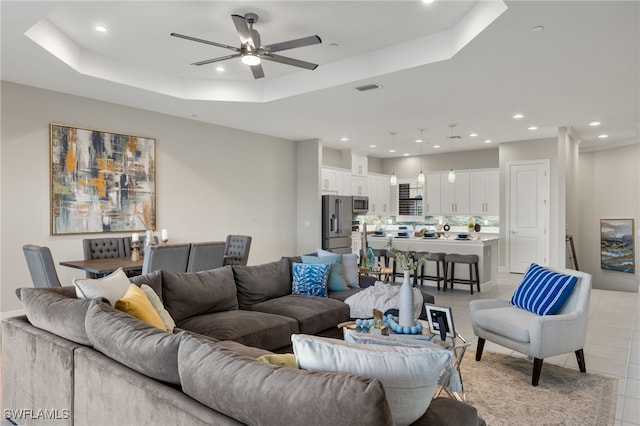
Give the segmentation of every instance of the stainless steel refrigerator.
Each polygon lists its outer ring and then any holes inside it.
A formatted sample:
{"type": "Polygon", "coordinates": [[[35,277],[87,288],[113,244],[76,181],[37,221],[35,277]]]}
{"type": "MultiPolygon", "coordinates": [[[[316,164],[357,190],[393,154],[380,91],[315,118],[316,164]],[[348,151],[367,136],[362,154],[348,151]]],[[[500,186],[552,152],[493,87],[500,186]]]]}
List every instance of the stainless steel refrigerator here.
{"type": "Polygon", "coordinates": [[[336,253],[347,254],[352,252],[351,243],[352,225],[352,196],[322,195],[322,248],[336,253]]]}

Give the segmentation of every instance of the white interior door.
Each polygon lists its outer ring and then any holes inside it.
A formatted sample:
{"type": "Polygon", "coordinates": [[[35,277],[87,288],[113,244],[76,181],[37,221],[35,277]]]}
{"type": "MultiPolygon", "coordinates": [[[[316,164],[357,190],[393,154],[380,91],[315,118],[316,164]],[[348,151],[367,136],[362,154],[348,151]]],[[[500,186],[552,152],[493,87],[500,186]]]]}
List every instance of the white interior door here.
{"type": "Polygon", "coordinates": [[[509,271],[523,274],[532,262],[542,265],[547,265],[548,229],[548,198],[549,194],[548,179],[548,162],[516,163],[509,165],[509,227],[508,231],[509,247],[509,271]]]}

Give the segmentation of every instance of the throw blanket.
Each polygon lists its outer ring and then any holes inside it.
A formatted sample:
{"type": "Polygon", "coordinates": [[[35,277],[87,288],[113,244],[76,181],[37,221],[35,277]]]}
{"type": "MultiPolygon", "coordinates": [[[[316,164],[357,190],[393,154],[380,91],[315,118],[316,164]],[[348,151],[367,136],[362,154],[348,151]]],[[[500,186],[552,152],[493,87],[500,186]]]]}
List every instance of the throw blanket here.
{"type": "MultiPolygon", "coordinates": [[[[347,298],[345,301],[350,307],[350,318],[373,318],[373,308],[380,310],[384,313],[389,309],[399,309],[399,295],[400,285],[393,285],[376,282],[375,284],[347,298]]],[[[419,318],[422,309],[423,301],[422,293],[417,288],[413,288],[414,296],[414,318],[419,318]]]]}

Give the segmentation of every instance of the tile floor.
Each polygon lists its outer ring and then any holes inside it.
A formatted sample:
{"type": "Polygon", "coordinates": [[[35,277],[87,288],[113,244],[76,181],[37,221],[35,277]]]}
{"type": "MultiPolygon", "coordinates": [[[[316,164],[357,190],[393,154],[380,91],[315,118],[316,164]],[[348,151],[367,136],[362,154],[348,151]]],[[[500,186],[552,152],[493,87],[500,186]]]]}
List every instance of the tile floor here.
{"type": "MultiPolygon", "coordinates": [[[[587,341],[584,349],[587,371],[618,378],[618,392],[615,426],[640,425],[640,294],[596,289],[592,291],[587,341]]],[[[471,343],[471,348],[475,350],[477,340],[474,335],[470,322],[468,305],[469,301],[484,298],[510,298],[522,275],[500,273],[498,280],[498,284],[472,296],[468,290],[459,289],[438,292],[435,287],[429,287],[429,292],[434,295],[437,305],[451,307],[457,332],[471,343]]],[[[551,363],[569,368],[578,369],[575,355],[573,353],[545,359],[544,363],[551,363]]],[[[484,351],[511,353],[508,349],[487,341],[484,351]]],[[[544,365],[541,380],[544,380],[544,365]]],[[[514,355],[523,356],[514,352],[514,355]]]]}
{"type": "MultiPolygon", "coordinates": [[[[592,290],[590,316],[585,353],[587,371],[618,378],[618,392],[615,426],[640,425],[640,294],[601,290],[592,290]]],[[[438,292],[435,287],[428,287],[430,292],[435,296],[437,305],[452,307],[456,330],[471,343],[471,348],[475,349],[476,340],[470,323],[468,305],[470,300],[482,298],[509,298],[523,276],[516,274],[500,274],[498,284],[472,296],[467,290],[442,291],[438,292]]],[[[551,363],[571,368],[578,369],[574,354],[567,354],[546,359],[544,363],[551,363]]],[[[502,352],[511,353],[511,351],[487,341],[484,351],[502,352]]],[[[0,426],[12,425],[1,418],[0,426]]],[[[0,364],[0,384],[2,370],[0,364]]]]}

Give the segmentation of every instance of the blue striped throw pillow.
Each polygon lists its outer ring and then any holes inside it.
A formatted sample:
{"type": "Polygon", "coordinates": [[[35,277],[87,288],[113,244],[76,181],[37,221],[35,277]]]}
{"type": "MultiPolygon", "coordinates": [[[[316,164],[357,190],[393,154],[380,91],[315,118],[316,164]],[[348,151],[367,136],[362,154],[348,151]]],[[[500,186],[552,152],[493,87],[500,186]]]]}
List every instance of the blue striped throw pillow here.
{"type": "Polygon", "coordinates": [[[536,264],[532,263],[528,269],[522,281],[512,296],[511,303],[520,308],[530,311],[539,315],[554,315],[562,306],[571,293],[578,279],[576,276],[566,275],[551,271],[536,264]]]}
{"type": "Polygon", "coordinates": [[[323,297],[328,297],[327,288],[327,280],[331,264],[315,264],[293,263],[292,271],[293,273],[292,294],[309,295],[323,297]]]}

